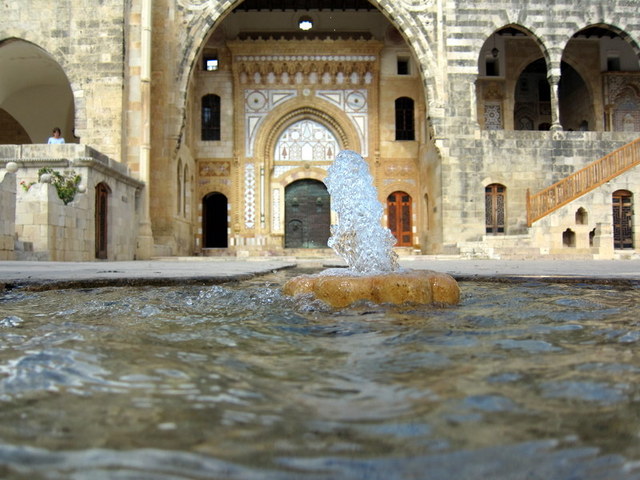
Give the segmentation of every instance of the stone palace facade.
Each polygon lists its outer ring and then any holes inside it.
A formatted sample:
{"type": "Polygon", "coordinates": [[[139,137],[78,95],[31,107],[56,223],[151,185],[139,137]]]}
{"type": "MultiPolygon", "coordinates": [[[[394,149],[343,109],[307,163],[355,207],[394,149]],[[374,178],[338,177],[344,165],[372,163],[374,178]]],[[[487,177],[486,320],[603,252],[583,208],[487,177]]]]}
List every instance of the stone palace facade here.
{"type": "Polygon", "coordinates": [[[640,246],[640,230],[633,206],[640,191],[640,71],[640,2],[616,0],[500,1],[396,0],[25,0],[0,4],[0,196],[2,200],[2,257],[64,260],[123,259],[199,255],[310,255],[326,247],[330,225],[336,222],[323,179],[338,151],[355,150],[367,160],[385,213],[383,220],[397,238],[398,252],[502,258],[553,256],[584,258],[616,258],[634,255],[640,246]],[[43,168],[81,174],[75,200],[60,206],[49,182],[40,179],[43,168]],[[45,144],[54,126],[59,126],[67,145],[45,144]]]}

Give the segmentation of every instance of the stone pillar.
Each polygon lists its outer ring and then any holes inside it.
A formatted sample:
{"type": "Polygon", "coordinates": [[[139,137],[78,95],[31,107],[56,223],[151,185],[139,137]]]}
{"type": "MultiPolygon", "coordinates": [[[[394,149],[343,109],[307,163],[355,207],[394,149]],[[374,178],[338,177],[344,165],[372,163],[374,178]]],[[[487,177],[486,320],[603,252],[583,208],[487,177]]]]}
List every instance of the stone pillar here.
{"type": "Polygon", "coordinates": [[[563,128],[560,122],[559,101],[559,92],[558,88],[560,79],[560,74],[549,73],[548,78],[550,89],[550,101],[552,122],[551,127],[551,131],[562,131],[563,128]]]}
{"type": "Polygon", "coordinates": [[[139,226],[136,255],[136,259],[149,259],[153,253],[153,237],[150,218],[150,196],[151,166],[150,123],[151,101],[151,55],[152,7],[152,0],[141,0],[140,51],[140,85],[141,107],[139,158],[139,179],[145,183],[145,188],[141,191],[139,226]]]}

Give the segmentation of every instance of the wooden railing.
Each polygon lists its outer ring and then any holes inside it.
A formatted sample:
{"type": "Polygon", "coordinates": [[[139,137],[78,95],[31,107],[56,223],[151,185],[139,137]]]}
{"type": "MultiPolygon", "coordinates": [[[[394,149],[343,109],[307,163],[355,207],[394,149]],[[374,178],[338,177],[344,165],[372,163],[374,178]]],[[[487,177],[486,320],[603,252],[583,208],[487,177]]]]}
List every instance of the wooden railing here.
{"type": "Polygon", "coordinates": [[[640,137],[590,164],[547,188],[532,195],[527,189],[527,221],[529,227],[534,222],[603,184],[640,163],[640,137]]]}

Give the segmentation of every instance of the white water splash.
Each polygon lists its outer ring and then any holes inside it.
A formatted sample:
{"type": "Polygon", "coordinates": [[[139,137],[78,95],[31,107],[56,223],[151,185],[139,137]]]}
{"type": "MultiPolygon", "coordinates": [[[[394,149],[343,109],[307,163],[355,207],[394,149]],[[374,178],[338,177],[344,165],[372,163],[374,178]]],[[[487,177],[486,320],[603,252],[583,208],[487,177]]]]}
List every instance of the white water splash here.
{"type": "Polygon", "coordinates": [[[397,255],[392,248],[396,244],[396,239],[389,229],[381,225],[383,207],[377,198],[377,194],[367,163],[358,153],[348,150],[340,151],[329,169],[325,183],[331,196],[331,208],[338,214],[338,225],[331,225],[331,236],[328,241],[328,246],[347,262],[350,272],[357,275],[389,273],[399,269],[397,255]]]}

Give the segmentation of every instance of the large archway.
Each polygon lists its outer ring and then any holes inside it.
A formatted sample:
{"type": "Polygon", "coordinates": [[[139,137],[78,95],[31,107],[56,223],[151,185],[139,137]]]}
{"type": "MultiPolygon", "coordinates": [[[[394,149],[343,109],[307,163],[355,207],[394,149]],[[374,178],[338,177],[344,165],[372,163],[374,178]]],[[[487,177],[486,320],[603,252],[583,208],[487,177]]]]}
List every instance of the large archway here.
{"type": "Polygon", "coordinates": [[[20,39],[10,39],[0,43],[0,119],[15,125],[11,132],[5,131],[0,134],[0,144],[21,143],[46,143],[53,127],[59,127],[67,143],[74,142],[74,117],[75,113],[73,95],[69,82],[61,66],[45,51],[36,45],[20,39]]]}
{"type": "Polygon", "coordinates": [[[477,97],[477,112],[480,125],[486,130],[528,130],[549,129],[551,122],[550,88],[548,83],[545,50],[539,39],[529,30],[519,24],[511,24],[500,28],[487,38],[482,47],[478,59],[479,78],[476,83],[477,97]]]}
{"type": "MultiPolygon", "coordinates": [[[[186,105],[184,126],[190,134],[181,137],[180,153],[186,152],[193,157],[198,175],[194,180],[197,190],[193,198],[203,198],[213,189],[228,192],[232,209],[228,212],[230,245],[251,250],[289,247],[291,235],[287,233],[285,193],[289,184],[302,179],[322,180],[339,149],[352,149],[363,155],[370,165],[373,176],[392,177],[400,170],[402,178],[397,189],[425,190],[421,182],[437,183],[436,177],[421,179],[419,166],[428,154],[421,144],[434,138],[428,134],[425,71],[414,53],[415,46],[409,44],[374,1],[362,0],[343,2],[309,0],[295,5],[283,1],[265,2],[247,0],[235,4],[224,18],[215,17],[216,21],[204,37],[192,65],[191,80],[186,88],[186,105]],[[412,102],[410,130],[399,136],[394,102],[400,97],[408,97],[412,102]],[[209,111],[201,101],[206,98],[216,98],[215,135],[202,134],[208,127],[209,111]],[[297,22],[301,16],[311,17],[311,31],[303,31],[297,22]],[[307,139],[300,143],[290,135],[307,139]]],[[[166,217],[165,225],[171,225],[174,220],[166,217]]],[[[439,186],[429,185],[433,191],[439,191],[439,186]]]]}

